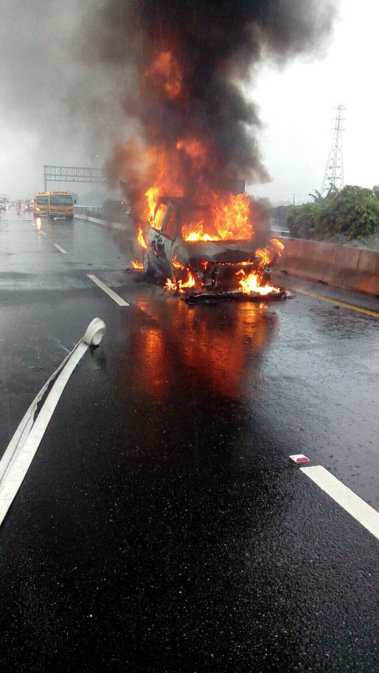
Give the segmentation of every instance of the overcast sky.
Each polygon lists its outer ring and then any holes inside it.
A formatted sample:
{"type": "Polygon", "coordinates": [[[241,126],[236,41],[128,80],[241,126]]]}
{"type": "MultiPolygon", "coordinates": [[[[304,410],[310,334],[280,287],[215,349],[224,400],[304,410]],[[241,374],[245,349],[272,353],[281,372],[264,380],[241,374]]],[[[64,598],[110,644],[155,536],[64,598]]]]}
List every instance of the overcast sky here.
{"type": "MultiPolygon", "coordinates": [[[[122,136],[123,119],[118,98],[111,93],[126,75],[114,69],[110,78],[92,68],[91,75],[83,64],[79,64],[72,50],[71,33],[75,33],[90,0],[0,0],[2,20],[0,28],[0,194],[6,194],[11,198],[26,198],[43,188],[43,164],[96,165],[106,160],[111,148],[111,140],[122,136]],[[94,111],[94,93],[99,85],[101,81],[103,105],[94,111]],[[93,137],[98,137],[98,146],[88,144],[86,121],[87,112],[93,137]],[[38,21],[38,16],[43,16],[42,25],[38,21]]],[[[371,187],[379,182],[378,89],[377,78],[379,50],[378,46],[379,4],[377,0],[341,0],[333,34],[323,56],[317,60],[296,59],[280,71],[272,64],[261,65],[246,90],[250,98],[258,104],[262,127],[258,137],[264,163],[273,181],[267,184],[248,187],[254,195],[268,197],[273,201],[302,201],[322,183],[338,103],[346,107],[343,138],[345,183],[371,187]]],[[[93,187],[86,185],[74,191],[87,191],[93,187]]]]}
{"type": "Polygon", "coordinates": [[[379,183],[379,134],[378,129],[379,107],[379,91],[377,83],[379,59],[378,29],[379,25],[379,0],[342,0],[332,38],[323,59],[307,63],[299,59],[280,72],[269,66],[261,67],[257,86],[252,94],[259,104],[264,127],[260,137],[260,142],[264,160],[272,178],[271,184],[255,186],[251,192],[277,200],[308,200],[308,193],[321,188],[336,118],[336,105],[345,105],[343,141],[344,171],[345,183],[371,187],[379,183]]]}

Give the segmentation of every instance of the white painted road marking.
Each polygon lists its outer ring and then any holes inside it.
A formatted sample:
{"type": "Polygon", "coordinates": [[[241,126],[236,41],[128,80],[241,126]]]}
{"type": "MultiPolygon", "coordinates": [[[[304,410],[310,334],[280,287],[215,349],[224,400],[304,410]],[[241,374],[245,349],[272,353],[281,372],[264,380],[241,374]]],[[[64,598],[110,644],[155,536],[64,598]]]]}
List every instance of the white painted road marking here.
{"type": "Polygon", "coordinates": [[[58,244],[54,243],[52,244],[63,254],[67,254],[67,251],[58,244]]]}
{"type": "Polygon", "coordinates": [[[87,274],[89,279],[94,283],[101,289],[109,296],[120,306],[129,306],[129,304],[122,298],[99,279],[95,275],[91,274],[87,274]]]}
{"type": "Polygon", "coordinates": [[[379,540],[379,513],[372,507],[341,482],[322,466],[319,465],[299,468],[305,474],[362,525],[379,540]]]}
{"type": "Polygon", "coordinates": [[[62,393],[74,369],[88,348],[87,344],[81,341],[72,352],[64,361],[65,365],[55,382],[41,409],[35,422],[29,416],[29,412],[33,407],[33,402],[18,427],[0,462],[0,526],[3,521],[24,479],[37,450],[62,393]]]}

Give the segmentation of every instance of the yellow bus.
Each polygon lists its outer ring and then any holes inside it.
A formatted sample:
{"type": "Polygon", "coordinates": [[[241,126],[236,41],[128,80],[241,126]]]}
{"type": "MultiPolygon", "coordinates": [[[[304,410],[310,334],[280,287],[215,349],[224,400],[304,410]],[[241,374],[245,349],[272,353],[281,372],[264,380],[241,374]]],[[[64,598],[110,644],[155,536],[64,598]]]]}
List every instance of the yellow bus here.
{"type": "Polygon", "coordinates": [[[49,193],[49,200],[48,213],[50,218],[58,217],[73,220],[74,214],[74,202],[73,198],[71,194],[65,191],[54,191],[49,193]]]}
{"type": "Polygon", "coordinates": [[[35,217],[48,216],[52,218],[57,217],[73,220],[74,214],[74,201],[72,196],[69,192],[63,191],[54,191],[52,192],[40,192],[35,195],[33,206],[33,216],[35,217]]]}
{"type": "Polygon", "coordinates": [[[48,216],[49,212],[49,192],[39,192],[34,196],[33,209],[33,217],[48,216]]]}

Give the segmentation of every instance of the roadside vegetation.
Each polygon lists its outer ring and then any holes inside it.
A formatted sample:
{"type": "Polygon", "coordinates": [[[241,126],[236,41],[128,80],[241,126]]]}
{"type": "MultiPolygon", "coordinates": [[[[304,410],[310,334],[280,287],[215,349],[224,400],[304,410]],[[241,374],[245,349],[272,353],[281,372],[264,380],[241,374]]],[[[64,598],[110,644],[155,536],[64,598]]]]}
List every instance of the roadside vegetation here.
{"type": "Polygon", "coordinates": [[[379,186],[370,189],[348,185],[339,191],[332,187],[326,196],[322,196],[319,191],[310,195],[313,201],[297,206],[292,206],[287,209],[287,227],[293,237],[340,243],[364,242],[370,247],[379,247],[379,186]]]}

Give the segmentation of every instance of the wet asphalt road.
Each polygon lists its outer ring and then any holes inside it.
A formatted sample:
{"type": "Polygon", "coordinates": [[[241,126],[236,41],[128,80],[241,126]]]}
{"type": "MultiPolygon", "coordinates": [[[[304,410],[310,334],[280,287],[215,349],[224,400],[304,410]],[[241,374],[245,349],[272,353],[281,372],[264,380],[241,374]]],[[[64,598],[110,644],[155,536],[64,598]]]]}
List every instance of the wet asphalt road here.
{"type": "MultiPolygon", "coordinates": [[[[82,221],[39,223],[11,212],[0,220],[0,448],[4,451],[29,404],[95,315],[106,321],[109,330],[100,347],[84,356],[61,398],[25,480],[1,528],[0,670],[4,673],[122,671],[154,673],[255,672],[376,672],[378,668],[376,619],[378,614],[378,541],[287,460],[291,453],[305,453],[314,465],[322,465],[371,505],[378,508],[378,318],[298,294],[284,302],[258,305],[247,303],[191,307],[157,287],[146,284],[138,274],[125,271],[136,251],[132,235],[82,221]],[[131,304],[121,309],[88,279],[94,273],[131,304]]],[[[286,279],[287,285],[329,295],[378,311],[379,301],[286,279]]]]}

